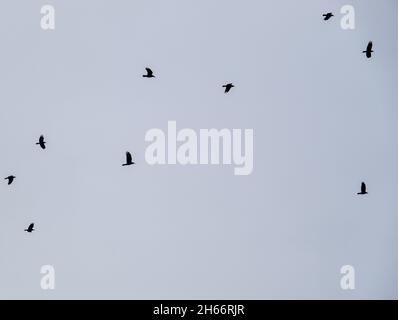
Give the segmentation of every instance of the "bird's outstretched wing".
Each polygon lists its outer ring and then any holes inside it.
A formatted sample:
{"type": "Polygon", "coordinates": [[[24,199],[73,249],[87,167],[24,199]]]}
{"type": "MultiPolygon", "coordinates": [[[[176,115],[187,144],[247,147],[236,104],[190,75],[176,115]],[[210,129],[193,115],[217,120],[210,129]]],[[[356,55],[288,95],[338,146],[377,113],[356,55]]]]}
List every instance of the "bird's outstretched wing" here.
{"type": "Polygon", "coordinates": [[[366,192],[366,184],[363,182],[362,181],[361,188],[361,192],[364,193],[366,192]]]}
{"type": "Polygon", "coordinates": [[[373,44],[372,41],[370,41],[367,46],[367,50],[369,53],[372,49],[373,44]]]}
{"type": "Polygon", "coordinates": [[[152,76],[153,75],[153,71],[149,68],[146,68],[147,74],[148,76],[152,76]]]}
{"type": "Polygon", "coordinates": [[[28,230],[33,230],[34,226],[34,223],[31,223],[28,228],[28,230]]]}
{"type": "Polygon", "coordinates": [[[43,144],[44,140],[44,136],[42,134],[39,139],[39,143],[42,144],[43,144]]]}
{"type": "Polygon", "coordinates": [[[132,157],[130,152],[126,152],[126,163],[128,163],[128,164],[132,162],[132,157]]]}

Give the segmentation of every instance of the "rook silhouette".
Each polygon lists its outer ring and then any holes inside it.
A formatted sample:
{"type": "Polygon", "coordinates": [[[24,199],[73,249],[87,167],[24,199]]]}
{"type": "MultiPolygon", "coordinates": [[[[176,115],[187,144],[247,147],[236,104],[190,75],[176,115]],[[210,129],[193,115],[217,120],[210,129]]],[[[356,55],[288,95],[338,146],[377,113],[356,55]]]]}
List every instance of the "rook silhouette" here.
{"type": "Polygon", "coordinates": [[[146,68],[147,74],[145,75],[143,75],[143,77],[150,78],[156,77],[153,75],[153,71],[149,68],[146,68]]]}
{"type": "Polygon", "coordinates": [[[12,175],[9,176],[4,179],[7,180],[8,180],[8,185],[11,185],[16,177],[12,175]]]}
{"type": "Polygon", "coordinates": [[[334,16],[333,13],[329,12],[330,13],[323,14],[324,20],[326,21],[330,19],[330,18],[334,16]]]}
{"type": "Polygon", "coordinates": [[[121,166],[127,166],[135,164],[132,160],[132,157],[130,152],[126,152],[126,163],[121,166]]]}
{"type": "Polygon", "coordinates": [[[361,195],[368,194],[367,190],[366,189],[366,184],[363,182],[362,181],[361,187],[361,191],[358,193],[356,194],[361,195]]]}
{"type": "Polygon", "coordinates": [[[231,90],[232,87],[233,89],[234,85],[232,83],[228,83],[228,84],[221,86],[226,89],[225,90],[224,92],[227,93],[231,90]]]}
{"type": "Polygon", "coordinates": [[[46,142],[44,141],[44,137],[42,134],[39,139],[39,142],[36,143],[36,145],[41,145],[39,146],[43,149],[46,149],[46,145],[45,147],[46,142]]]}
{"type": "Polygon", "coordinates": [[[32,233],[30,232],[34,231],[34,223],[31,223],[28,228],[23,231],[25,231],[29,233],[32,233]]]}
{"type": "Polygon", "coordinates": [[[367,46],[366,51],[363,51],[363,53],[366,53],[366,57],[369,58],[371,58],[372,54],[374,51],[372,49],[373,45],[372,41],[370,41],[367,46]]]}

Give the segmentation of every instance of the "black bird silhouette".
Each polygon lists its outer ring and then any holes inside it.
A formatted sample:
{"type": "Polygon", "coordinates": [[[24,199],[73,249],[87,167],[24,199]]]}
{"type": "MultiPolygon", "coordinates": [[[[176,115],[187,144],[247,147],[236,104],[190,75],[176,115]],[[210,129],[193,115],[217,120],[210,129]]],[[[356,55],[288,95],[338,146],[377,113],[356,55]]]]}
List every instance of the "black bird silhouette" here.
{"type": "Polygon", "coordinates": [[[8,180],[8,185],[11,185],[16,177],[12,175],[9,176],[4,179],[7,180],[8,180]]]}
{"type": "Polygon", "coordinates": [[[326,21],[330,19],[330,18],[334,16],[333,13],[329,12],[330,13],[323,14],[324,20],[326,21]]]}
{"type": "Polygon", "coordinates": [[[147,74],[145,75],[143,75],[143,77],[150,78],[156,77],[153,75],[153,71],[149,68],[146,68],[147,74]]]}
{"type": "Polygon", "coordinates": [[[23,231],[25,231],[31,233],[33,230],[34,232],[34,223],[31,223],[28,228],[23,231]]]}
{"type": "Polygon", "coordinates": [[[231,89],[232,88],[235,86],[231,83],[228,83],[228,84],[221,86],[225,88],[225,93],[228,93],[231,89]]]}
{"type": "Polygon", "coordinates": [[[45,147],[46,142],[44,141],[44,137],[42,134],[39,139],[39,142],[36,143],[36,145],[41,145],[39,146],[43,149],[46,149],[46,145],[45,147]]]}
{"type": "Polygon", "coordinates": [[[368,192],[366,190],[366,184],[363,182],[362,181],[361,188],[361,192],[360,192],[356,194],[361,195],[368,194],[368,192]]]}
{"type": "Polygon", "coordinates": [[[126,152],[126,163],[121,166],[127,166],[135,164],[132,160],[132,157],[130,152],[126,152]]]}
{"type": "Polygon", "coordinates": [[[366,51],[363,51],[363,53],[366,53],[366,57],[369,58],[371,58],[372,54],[374,51],[372,49],[373,45],[372,41],[370,41],[367,46],[366,51]]]}

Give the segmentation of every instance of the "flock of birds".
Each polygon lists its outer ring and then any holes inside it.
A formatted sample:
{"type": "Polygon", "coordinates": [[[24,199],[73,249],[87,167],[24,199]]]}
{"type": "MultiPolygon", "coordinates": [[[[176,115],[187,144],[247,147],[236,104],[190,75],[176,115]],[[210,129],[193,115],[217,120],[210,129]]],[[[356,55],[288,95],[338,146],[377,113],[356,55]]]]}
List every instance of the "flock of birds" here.
{"type": "MultiPolygon", "coordinates": [[[[373,44],[370,40],[365,51],[362,52],[366,54],[366,58],[371,58],[373,52],[373,44]]],[[[130,152],[126,152],[126,162],[121,166],[128,166],[136,164],[132,161],[132,156],[130,152]]],[[[38,142],[35,144],[40,146],[44,151],[46,148],[46,143],[45,139],[43,135],[41,135],[38,142]]],[[[154,73],[151,68],[145,68],[147,73],[142,76],[145,78],[155,78],[154,73]]],[[[365,182],[361,182],[361,191],[356,194],[363,195],[368,194],[367,189],[365,182]]],[[[225,93],[229,93],[231,89],[235,87],[232,83],[228,83],[222,86],[225,93]]],[[[322,15],[326,22],[334,16],[332,12],[327,13],[322,15]]],[[[13,174],[4,179],[8,181],[8,185],[12,184],[16,178],[13,174]]],[[[25,231],[29,233],[34,232],[34,223],[31,223],[25,231]]]]}
{"type": "MultiPolygon", "coordinates": [[[[372,41],[369,41],[367,47],[365,48],[367,49],[361,52],[365,54],[367,58],[371,58],[372,57],[373,49],[373,45],[372,41]]],[[[359,195],[363,195],[368,194],[367,189],[366,183],[362,181],[361,186],[361,191],[357,193],[359,195]]],[[[329,13],[323,14],[323,16],[325,21],[327,21],[333,17],[334,17],[333,13],[331,12],[327,12],[329,13]]]]}
{"type": "MultiPolygon", "coordinates": [[[[371,58],[372,54],[374,51],[372,49],[373,45],[372,41],[369,41],[366,50],[362,52],[365,53],[367,58],[371,58]]],[[[330,13],[323,14],[324,20],[326,21],[330,19],[334,16],[332,12],[328,12],[330,13]]]]}

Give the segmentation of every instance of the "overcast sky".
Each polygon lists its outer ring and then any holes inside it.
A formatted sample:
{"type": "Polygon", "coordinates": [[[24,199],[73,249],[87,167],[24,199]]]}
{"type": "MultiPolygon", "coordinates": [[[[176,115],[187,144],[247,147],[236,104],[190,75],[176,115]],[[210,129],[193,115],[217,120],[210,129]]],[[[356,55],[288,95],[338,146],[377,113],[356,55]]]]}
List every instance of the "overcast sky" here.
{"type": "Polygon", "coordinates": [[[396,0],[364,1],[277,0],[84,0],[13,0],[0,3],[0,120],[0,179],[14,173],[17,178],[13,185],[0,184],[0,298],[238,299],[300,298],[307,299],[398,298],[398,197],[398,115],[397,4],[396,0]],[[153,128],[167,129],[168,120],[176,121],[178,129],[227,128],[254,129],[254,172],[248,176],[234,176],[232,166],[151,166],[145,163],[145,132],[153,128]],[[44,32],[40,27],[40,7],[46,4],[54,5],[56,12],[56,30],[44,32]],[[356,268],[356,290],[344,292],[340,287],[340,267],[348,264],[356,268]],[[339,9],[346,4],[354,5],[356,12],[356,30],[341,30],[339,9]],[[41,265],[53,265],[56,273],[56,289],[50,292],[40,288],[41,265]],[[126,150],[132,151],[136,166],[122,167],[126,150]],[[374,44],[374,56],[368,60],[362,53],[370,39],[374,44]],[[48,149],[43,151],[34,144],[42,133],[46,136],[48,149]],[[367,182],[369,195],[357,196],[361,181],[367,182]],[[141,78],[148,65],[158,76],[154,79],[141,78]],[[221,86],[231,81],[236,85],[227,96],[221,86]],[[322,21],[322,14],[331,10],[336,16],[327,22],[322,21]],[[37,230],[30,235],[23,231],[32,221],[37,230]]]}

